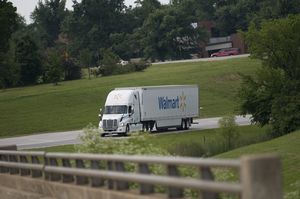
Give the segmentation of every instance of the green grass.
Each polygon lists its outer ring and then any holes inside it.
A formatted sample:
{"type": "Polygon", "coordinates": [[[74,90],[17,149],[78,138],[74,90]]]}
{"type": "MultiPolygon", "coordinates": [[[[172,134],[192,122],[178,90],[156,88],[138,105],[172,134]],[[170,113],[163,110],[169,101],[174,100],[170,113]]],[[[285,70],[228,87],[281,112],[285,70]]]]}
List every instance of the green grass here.
{"type": "Polygon", "coordinates": [[[9,136],[14,136],[33,133],[80,129],[84,127],[89,123],[98,124],[98,109],[103,106],[107,95],[109,91],[116,87],[139,86],[173,84],[198,84],[200,88],[200,104],[203,109],[200,114],[201,118],[216,116],[221,116],[232,112],[236,107],[236,92],[240,82],[240,78],[238,73],[253,74],[260,64],[259,60],[254,60],[246,58],[209,62],[183,63],[160,65],[154,65],[142,72],[107,77],[95,78],[91,80],[85,79],[74,81],[62,82],[58,87],[51,84],[20,88],[0,90],[0,137],[9,136]]]}
{"type": "MultiPolygon", "coordinates": [[[[195,148],[191,149],[197,151],[191,151],[195,154],[201,154],[203,147],[212,147],[210,148],[204,148],[210,150],[220,144],[221,144],[223,138],[220,131],[216,129],[211,129],[209,130],[205,130],[189,132],[178,133],[172,134],[156,134],[147,138],[147,144],[151,144],[155,147],[164,149],[171,152],[173,155],[189,155],[187,154],[180,154],[181,150],[180,149],[175,151],[176,146],[183,147],[182,150],[185,150],[184,146],[190,147],[193,145],[201,148],[195,148]],[[174,152],[179,152],[174,154],[174,152]]],[[[241,126],[236,128],[240,135],[239,139],[236,143],[238,147],[242,145],[248,145],[254,143],[260,142],[268,139],[266,128],[261,128],[257,126],[241,126]]],[[[37,150],[41,150],[49,152],[76,152],[74,146],[75,145],[66,145],[62,146],[52,147],[47,148],[35,149],[37,150]]],[[[118,142],[117,138],[114,142],[118,142]]]]}
{"type": "Polygon", "coordinates": [[[272,153],[276,153],[281,157],[283,174],[284,186],[285,198],[300,198],[300,131],[296,131],[287,135],[265,142],[244,147],[234,150],[215,156],[215,157],[220,158],[237,158],[243,155],[249,154],[272,153]]]}

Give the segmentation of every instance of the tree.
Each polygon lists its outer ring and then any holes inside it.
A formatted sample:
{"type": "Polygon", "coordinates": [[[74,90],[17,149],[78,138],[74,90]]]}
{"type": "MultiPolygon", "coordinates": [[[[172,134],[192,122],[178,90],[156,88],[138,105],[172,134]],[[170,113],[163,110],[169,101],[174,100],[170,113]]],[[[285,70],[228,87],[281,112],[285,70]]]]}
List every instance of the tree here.
{"type": "Polygon", "coordinates": [[[237,125],[235,121],[235,116],[231,115],[229,115],[221,118],[218,122],[220,126],[220,128],[221,134],[225,141],[225,149],[226,151],[230,150],[234,148],[234,144],[238,142],[235,141],[239,138],[239,134],[237,130],[237,125]]]}
{"type": "Polygon", "coordinates": [[[100,66],[100,73],[104,76],[106,76],[111,75],[115,73],[119,66],[119,63],[120,59],[116,54],[115,55],[111,49],[102,49],[101,52],[102,58],[100,66]]]}
{"type": "Polygon", "coordinates": [[[236,32],[240,30],[246,31],[251,21],[257,23],[255,24],[260,24],[263,20],[268,19],[275,19],[285,17],[289,14],[296,14],[300,13],[300,1],[298,0],[244,0],[224,0],[220,1],[215,1],[215,7],[216,11],[215,16],[218,28],[222,35],[228,35],[236,32]]]}
{"type": "Polygon", "coordinates": [[[16,9],[11,2],[9,2],[6,0],[0,0],[0,88],[5,87],[11,85],[12,79],[10,79],[12,73],[12,69],[10,67],[12,63],[10,58],[8,61],[8,57],[7,53],[9,49],[9,41],[13,32],[17,29],[18,21],[18,16],[16,12],[16,9]]]}
{"type": "Polygon", "coordinates": [[[59,83],[61,81],[63,76],[62,63],[62,58],[61,56],[55,48],[50,48],[47,50],[46,57],[47,55],[46,60],[45,66],[46,66],[45,72],[45,76],[46,82],[50,82],[55,84],[53,85],[58,85],[58,81],[59,83]]]}
{"type": "MultiPolygon", "coordinates": [[[[68,36],[72,42],[72,53],[77,54],[82,49],[86,48],[92,52],[97,52],[101,48],[106,48],[110,47],[111,43],[109,37],[111,33],[121,32],[120,25],[121,20],[122,22],[122,14],[125,6],[124,5],[123,0],[83,0],[79,3],[76,1],[73,7],[74,9],[73,13],[68,17],[64,23],[64,31],[68,36]]],[[[92,60],[94,64],[98,60],[92,60]]]]}
{"type": "Polygon", "coordinates": [[[20,35],[15,38],[14,39],[15,47],[14,51],[15,55],[15,59],[14,61],[19,64],[20,68],[20,80],[19,85],[30,85],[35,84],[38,78],[42,73],[42,67],[40,50],[35,40],[28,32],[23,32],[25,33],[20,33],[20,35]]]}
{"type": "Polygon", "coordinates": [[[56,40],[57,40],[60,33],[61,26],[66,14],[65,8],[66,0],[45,0],[45,4],[41,1],[38,2],[38,4],[33,12],[31,16],[34,22],[34,26],[38,28],[41,39],[43,40],[46,46],[46,47],[53,46],[54,46],[56,40]]]}
{"type": "Polygon", "coordinates": [[[80,62],[82,67],[86,67],[88,68],[88,72],[89,78],[90,80],[90,69],[92,58],[92,54],[88,49],[84,49],[80,51],[80,62]]]}
{"type": "Polygon", "coordinates": [[[3,53],[7,51],[9,43],[9,40],[13,32],[16,30],[18,22],[17,24],[17,22],[18,16],[16,12],[16,9],[11,2],[7,2],[7,0],[0,0],[0,53],[3,53]]]}
{"type": "Polygon", "coordinates": [[[198,27],[194,28],[191,24],[198,21],[196,17],[188,13],[186,7],[187,5],[189,8],[189,4],[182,7],[165,7],[161,9],[157,10],[148,17],[144,23],[140,31],[141,36],[142,40],[142,44],[144,55],[147,58],[162,60],[169,59],[176,59],[189,58],[192,51],[199,47],[199,42],[205,39],[205,33],[202,29],[198,27]]]}
{"type": "Polygon", "coordinates": [[[261,24],[261,29],[259,29],[253,24],[249,27],[249,31],[245,35],[246,41],[252,56],[262,60],[263,66],[254,77],[248,76],[243,77],[243,83],[239,95],[241,99],[241,114],[249,113],[253,115],[253,122],[263,125],[269,124],[272,126],[274,135],[281,135],[300,128],[300,53],[299,49],[300,43],[300,14],[282,19],[267,21],[261,24]]]}
{"type": "Polygon", "coordinates": [[[76,63],[74,59],[70,58],[66,59],[64,59],[62,64],[64,69],[64,80],[71,80],[80,79],[81,77],[81,69],[79,65],[77,64],[76,63]]]}

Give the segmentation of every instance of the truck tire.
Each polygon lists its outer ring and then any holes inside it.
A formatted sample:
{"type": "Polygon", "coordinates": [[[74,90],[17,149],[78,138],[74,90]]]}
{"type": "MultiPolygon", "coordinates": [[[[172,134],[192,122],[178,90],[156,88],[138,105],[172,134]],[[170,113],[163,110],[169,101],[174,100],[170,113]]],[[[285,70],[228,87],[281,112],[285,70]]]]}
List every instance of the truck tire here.
{"type": "Polygon", "coordinates": [[[186,130],[188,129],[188,123],[186,119],[184,121],[184,128],[183,126],[184,130],[186,130]]]}
{"type": "Polygon", "coordinates": [[[184,128],[184,119],[181,120],[181,125],[178,127],[175,128],[178,130],[183,130],[184,128]]]}
{"type": "Polygon", "coordinates": [[[128,124],[127,123],[126,128],[124,135],[127,136],[130,131],[130,128],[128,124]]]}

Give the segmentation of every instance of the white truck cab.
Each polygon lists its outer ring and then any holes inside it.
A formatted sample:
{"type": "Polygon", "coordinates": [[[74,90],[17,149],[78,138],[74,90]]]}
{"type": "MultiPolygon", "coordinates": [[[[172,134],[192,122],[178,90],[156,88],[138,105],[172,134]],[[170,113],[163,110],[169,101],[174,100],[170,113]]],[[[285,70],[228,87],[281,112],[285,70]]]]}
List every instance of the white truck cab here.
{"type": "Polygon", "coordinates": [[[140,113],[139,95],[137,91],[133,90],[113,90],[108,95],[106,100],[102,118],[98,126],[103,129],[104,132],[119,133],[117,134],[123,133],[127,134],[130,130],[130,125],[140,123],[140,116],[139,111],[140,113]]]}

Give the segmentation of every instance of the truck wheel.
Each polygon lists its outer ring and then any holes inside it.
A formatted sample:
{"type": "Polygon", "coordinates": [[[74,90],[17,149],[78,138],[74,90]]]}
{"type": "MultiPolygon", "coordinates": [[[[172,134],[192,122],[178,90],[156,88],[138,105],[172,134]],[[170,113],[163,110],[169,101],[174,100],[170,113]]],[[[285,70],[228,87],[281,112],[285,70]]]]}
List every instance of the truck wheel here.
{"type": "Polygon", "coordinates": [[[184,120],[184,127],[183,125],[184,130],[187,130],[187,120],[184,120]]]}
{"type": "Polygon", "coordinates": [[[183,130],[184,128],[184,120],[182,118],[181,125],[175,129],[179,130],[183,130]]]}
{"type": "Polygon", "coordinates": [[[130,128],[128,124],[126,127],[125,133],[125,137],[130,131],[130,128]]]}
{"type": "Polygon", "coordinates": [[[187,120],[187,129],[186,127],[187,131],[190,127],[191,125],[191,119],[189,117],[187,120]]]}

